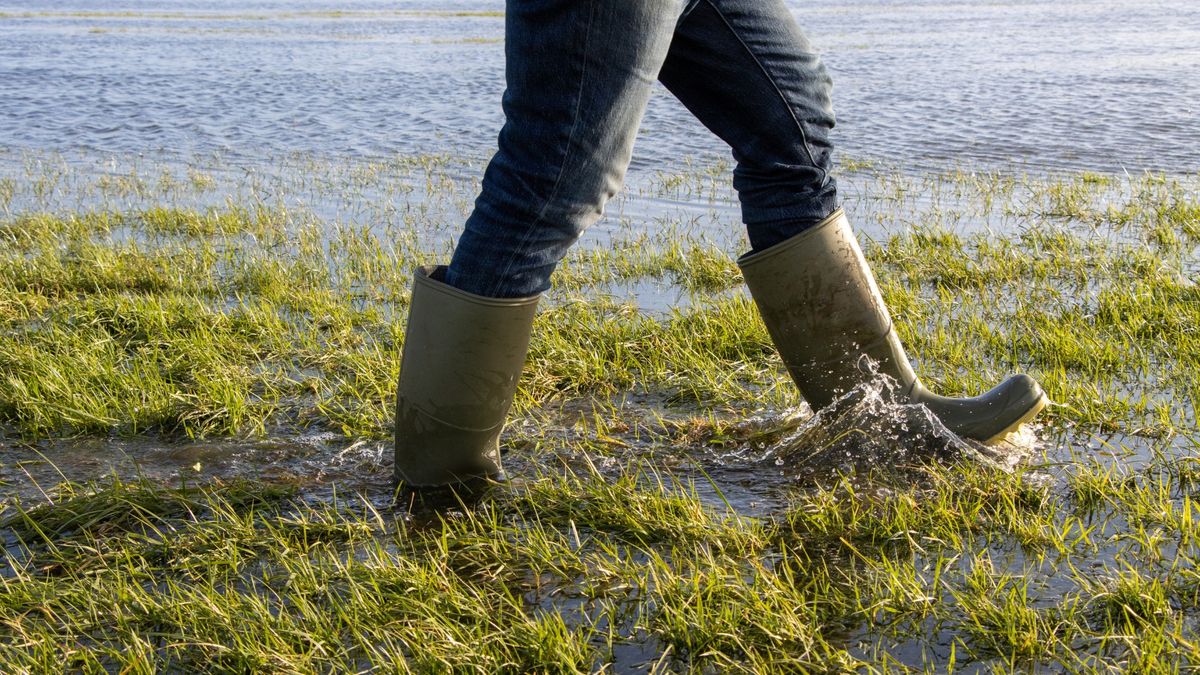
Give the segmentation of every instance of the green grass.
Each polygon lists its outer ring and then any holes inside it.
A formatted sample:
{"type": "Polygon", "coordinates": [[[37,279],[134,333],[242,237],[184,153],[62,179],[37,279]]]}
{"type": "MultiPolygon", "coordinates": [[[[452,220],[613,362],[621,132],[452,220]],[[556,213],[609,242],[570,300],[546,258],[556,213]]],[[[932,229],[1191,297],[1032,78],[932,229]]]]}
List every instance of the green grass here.
{"type": "Polygon", "coordinates": [[[1080,669],[1087,661],[1167,666],[1200,658],[1184,618],[1195,606],[1194,547],[1155,567],[1135,564],[1114,573],[1073,565],[1097,543],[1061,525],[1057,498],[1029,488],[1022,474],[984,473],[975,465],[924,468],[922,485],[869,495],[844,483],[802,494],[779,518],[749,519],[704,506],[692,487],[637,466],[613,478],[594,472],[533,475],[524,487],[495,491],[468,507],[413,525],[358,500],[312,505],[269,487],[249,483],[180,488],[116,480],[64,489],[50,505],[11,509],[4,523],[17,537],[8,555],[0,613],[0,662],[27,669],[63,662],[74,668],[159,669],[211,663],[220,670],[366,668],[577,671],[599,668],[625,645],[649,646],[672,668],[752,671],[872,669],[888,662],[886,644],[939,627],[954,631],[960,661],[1015,665],[1054,662],[1080,669]],[[1043,535],[1017,545],[1024,555],[1003,552],[1015,533],[1032,529],[1043,535]],[[1060,566],[1055,582],[1072,590],[1047,594],[1042,566],[1060,566]],[[852,634],[876,636],[878,652],[854,653],[852,634]],[[1038,558],[1047,545],[1061,550],[1057,556],[1038,558]]]}
{"type": "MultiPolygon", "coordinates": [[[[529,461],[519,482],[437,511],[421,510],[383,494],[315,499],[304,490],[257,479],[166,485],[132,477],[58,485],[36,500],[5,498],[0,523],[7,549],[0,573],[0,671],[257,671],[571,672],[629,668],[707,672],[1186,671],[1200,665],[1196,424],[1200,387],[1200,299],[1195,282],[1200,209],[1191,177],[1082,174],[1042,177],[961,171],[909,176],[866,161],[848,163],[862,190],[854,217],[884,234],[863,243],[901,334],[926,382],[945,394],[975,394],[1018,369],[1037,376],[1052,397],[1033,456],[1010,472],[972,455],[926,458],[916,452],[791,477],[778,465],[849,443],[845,434],[800,436],[822,447],[772,455],[768,451],[796,441],[800,398],[786,377],[733,263],[745,243],[713,234],[728,198],[723,166],[691,166],[649,179],[636,196],[713,204],[712,215],[645,226],[618,215],[603,244],[572,251],[543,302],[505,445],[529,461]],[[724,495],[743,480],[771,488],[772,498],[752,515],[724,495]],[[627,288],[655,288],[681,302],[672,309],[646,309],[627,288]],[[725,463],[750,474],[729,479],[725,463]]],[[[24,173],[0,181],[0,430],[31,445],[73,437],[156,439],[290,438],[311,429],[354,440],[389,436],[412,266],[442,261],[474,186],[454,178],[456,161],[436,154],[334,166],[293,157],[294,173],[244,178],[231,187],[220,167],[125,167],[91,180],[52,158],[29,158],[24,173]],[[321,215],[327,200],[355,218],[321,215]]]]}

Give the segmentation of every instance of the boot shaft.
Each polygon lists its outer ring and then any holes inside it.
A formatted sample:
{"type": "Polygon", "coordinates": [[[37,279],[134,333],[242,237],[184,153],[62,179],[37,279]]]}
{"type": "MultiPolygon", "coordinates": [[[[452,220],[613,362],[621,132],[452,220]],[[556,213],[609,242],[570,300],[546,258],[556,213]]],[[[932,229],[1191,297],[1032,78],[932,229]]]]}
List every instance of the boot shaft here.
{"type": "Polygon", "coordinates": [[[461,291],[440,281],[442,267],[421,267],[415,273],[397,393],[395,464],[395,478],[411,485],[438,485],[481,476],[495,476],[501,472],[497,444],[526,358],[538,297],[507,299],[486,298],[461,291]]]}

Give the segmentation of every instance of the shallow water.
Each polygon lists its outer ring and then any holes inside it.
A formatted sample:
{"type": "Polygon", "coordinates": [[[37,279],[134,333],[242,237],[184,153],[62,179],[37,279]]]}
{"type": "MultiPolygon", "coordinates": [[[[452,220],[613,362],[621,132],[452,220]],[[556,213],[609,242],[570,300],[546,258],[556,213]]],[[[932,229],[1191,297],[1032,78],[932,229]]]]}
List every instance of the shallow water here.
{"type": "MultiPolygon", "coordinates": [[[[688,410],[665,406],[660,395],[623,396],[619,404],[629,425],[642,429],[599,441],[593,431],[576,429],[575,421],[592,413],[585,402],[566,402],[562,410],[533,419],[516,419],[507,427],[503,461],[507,471],[518,480],[544,472],[579,471],[588,466],[614,478],[635,466],[650,466],[689,485],[704,502],[720,510],[727,507],[746,517],[769,517],[788,506],[797,491],[856,474],[868,482],[880,472],[894,482],[910,472],[916,477],[928,463],[965,461],[1010,470],[1035,456],[1047,464],[1030,475],[1049,482],[1060,478],[1057,468],[1081,459],[1104,459],[1135,468],[1154,457],[1153,444],[1146,439],[1071,436],[1027,424],[999,445],[985,446],[961,439],[948,430],[922,406],[895,404],[878,381],[862,386],[816,416],[807,408],[767,411],[739,422],[726,442],[710,443],[703,440],[665,443],[654,427],[664,419],[687,420],[688,410]],[[559,440],[543,450],[526,441],[527,437],[559,440]]],[[[248,478],[297,487],[305,499],[324,500],[335,494],[360,494],[383,510],[394,505],[391,441],[354,439],[330,432],[315,430],[253,439],[80,438],[25,442],[0,438],[0,490],[7,500],[39,502],[53,496],[53,487],[63,480],[84,484],[114,475],[126,478],[138,476],[171,486],[248,478]]],[[[1167,456],[1190,453],[1190,441],[1181,438],[1165,444],[1167,456]]]]}
{"type": "MultiPolygon", "coordinates": [[[[57,3],[0,0],[0,146],[24,149],[179,155],[225,152],[251,167],[267,158],[300,151],[323,156],[374,156],[447,150],[487,157],[502,119],[498,104],[503,85],[503,2],[488,0],[361,2],[350,9],[322,0],[288,3],[101,0],[57,3]]],[[[1190,0],[979,3],[967,0],[914,2],[788,1],[790,7],[824,56],[835,79],[836,143],[844,157],[886,160],[907,168],[941,167],[949,163],[1065,170],[1195,172],[1200,165],[1200,126],[1195,123],[1200,84],[1200,6],[1190,0]]],[[[635,178],[692,155],[727,157],[727,152],[660,87],[646,115],[633,166],[635,178]]]]}
{"type": "MultiPolygon", "coordinates": [[[[502,120],[498,101],[503,88],[503,3],[493,0],[366,2],[349,9],[318,0],[279,6],[271,3],[83,2],[56,4],[0,0],[0,177],[34,189],[0,201],[3,212],[121,208],[166,201],[187,206],[277,203],[322,220],[373,226],[397,222],[434,234],[434,245],[448,247],[472,205],[478,179],[502,120]],[[210,188],[187,190],[189,178],[212,180],[210,188]],[[155,192],[165,176],[185,189],[155,192]]],[[[870,238],[915,220],[877,197],[888,190],[924,207],[937,197],[927,182],[879,186],[853,168],[883,166],[914,176],[949,170],[1056,173],[1078,171],[1195,173],[1200,170],[1200,127],[1194,121],[1200,86],[1200,8],[1187,0],[1135,3],[1100,0],[1064,3],[891,2],[824,1],[789,4],[834,72],[842,198],[857,226],[870,238]]],[[[702,232],[735,253],[744,246],[736,195],[729,186],[730,153],[660,86],[645,116],[626,187],[582,245],[601,245],[617,231],[662,232],[664,223],[702,232]]],[[[1020,228],[1026,224],[991,212],[937,224],[965,230],[1020,228]]],[[[646,304],[657,308],[672,301],[648,294],[646,304]]]]}

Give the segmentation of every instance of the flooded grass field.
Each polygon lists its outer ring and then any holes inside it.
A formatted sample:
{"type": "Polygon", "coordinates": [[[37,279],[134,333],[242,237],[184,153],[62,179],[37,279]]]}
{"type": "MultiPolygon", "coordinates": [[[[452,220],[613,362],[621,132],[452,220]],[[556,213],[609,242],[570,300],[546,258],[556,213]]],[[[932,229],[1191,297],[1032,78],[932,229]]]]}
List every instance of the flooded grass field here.
{"type": "Polygon", "coordinates": [[[919,373],[942,394],[976,394],[1014,370],[1037,376],[1054,404],[1006,443],[989,449],[954,437],[918,407],[895,404],[884,382],[865,386],[813,417],[776,356],[733,261],[746,247],[728,162],[663,96],[655,97],[627,188],[561,267],[541,308],[503,450],[512,482],[469,497],[393,492],[390,427],[413,266],[445,261],[472,202],[498,117],[501,7],[485,4],[365,6],[338,16],[334,7],[0,6],[1,61],[0,176],[0,671],[829,672],[1188,672],[1200,665],[1200,428],[1200,257],[1200,163],[1186,111],[1194,85],[1162,86],[1196,69],[1184,29],[1163,30],[1152,60],[1141,41],[1114,42],[1127,63],[1147,62],[1145,81],[1080,118],[1077,98],[1129,72],[1093,68],[1105,35],[1126,33],[1088,13],[1107,9],[1154,26],[1189,6],[1080,3],[1023,11],[1047,49],[1011,66],[1034,95],[1057,77],[1079,74],[1078,89],[1043,102],[1061,116],[1032,125],[1063,132],[1017,157],[999,108],[979,105],[999,79],[972,89],[947,82],[924,102],[962,98],[936,125],[898,139],[905,105],[872,103],[871,78],[888,79],[890,46],[923,18],[971,35],[1013,25],[998,6],[928,5],[902,21],[888,2],[864,8],[865,35],[851,36],[839,2],[813,8],[814,36],[830,33],[830,62],[847,70],[839,177],[845,206],[919,373]],[[244,79],[259,115],[195,97],[207,80],[181,74],[179,111],[139,107],[172,44],[200,51],[234,39],[283,72],[281,52],[317,40],[327,74],[362,56],[359,86],[384,62],[361,45],[414,45],[396,68],[412,73],[410,102],[389,123],[370,102],[353,98],[339,118],[319,84],[293,90],[278,73],[244,79]],[[92,63],[115,69],[107,100],[61,82],[70,69],[37,51],[48,35],[84,47],[92,63]],[[54,117],[25,78],[39,62],[42,79],[95,104],[83,121],[54,117]],[[1049,57],[1064,26],[1108,27],[1081,40],[1080,53],[1037,84],[1022,68],[1049,57]],[[1138,126],[1134,107],[1162,87],[1165,121],[1138,126]],[[274,106],[326,105],[306,120],[260,114],[274,106]],[[430,64],[450,58],[458,69],[439,93],[430,64]],[[140,66],[115,59],[129,40],[150,51],[140,66]],[[965,145],[950,129],[977,129],[978,141],[965,145]],[[139,113],[104,107],[127,96],[139,113]],[[1116,152],[1099,138],[1125,138],[1116,152]],[[288,97],[318,91],[311,104],[288,97]]]}
{"type": "Polygon", "coordinates": [[[1071,671],[1184,668],[1198,659],[1195,507],[1200,296],[1194,281],[1200,224],[1196,177],[1080,173],[1047,177],[955,171],[917,176],[873,167],[844,172],[857,194],[846,206],[873,234],[865,246],[900,329],[927,380],[952,393],[976,393],[1009,371],[1025,370],[1040,378],[1055,405],[1004,447],[984,449],[954,438],[918,410],[890,403],[885,388],[863,389],[814,419],[790,385],[732,265],[739,239],[715,236],[712,223],[736,218],[711,165],[657,178],[613,207],[668,213],[677,200],[706,213],[647,230],[638,218],[616,218],[593,246],[573,251],[542,308],[505,448],[516,481],[466,504],[392,495],[389,436],[410,268],[448,255],[447,231],[411,227],[410,219],[466,210],[475,185],[448,159],[417,155],[376,163],[315,166],[285,191],[248,184],[226,190],[203,169],[139,168],[100,178],[63,172],[7,177],[0,268],[0,412],[6,429],[0,471],[6,490],[2,661],[28,671],[66,660],[75,667],[304,670],[404,666],[414,669],[684,669],[1023,668],[1051,662],[1071,671]],[[315,216],[300,201],[355,202],[365,211],[386,200],[394,208],[363,227],[315,216]]]}

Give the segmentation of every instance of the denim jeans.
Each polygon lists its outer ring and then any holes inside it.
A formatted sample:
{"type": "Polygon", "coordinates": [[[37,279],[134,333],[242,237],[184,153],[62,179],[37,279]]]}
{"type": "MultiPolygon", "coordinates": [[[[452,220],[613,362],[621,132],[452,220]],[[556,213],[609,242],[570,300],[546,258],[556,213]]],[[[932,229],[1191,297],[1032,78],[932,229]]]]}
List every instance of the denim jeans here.
{"type": "Polygon", "coordinates": [[[642,116],[656,78],[706,126],[731,147],[736,166],[732,176],[753,250],[763,250],[824,219],[836,209],[836,183],[830,175],[831,81],[822,63],[781,0],[508,0],[506,11],[506,91],[503,98],[505,121],[472,213],[457,244],[444,280],[461,290],[487,297],[524,297],[548,289],[551,274],[570,246],[602,215],[604,205],[620,188],[642,116]]]}

